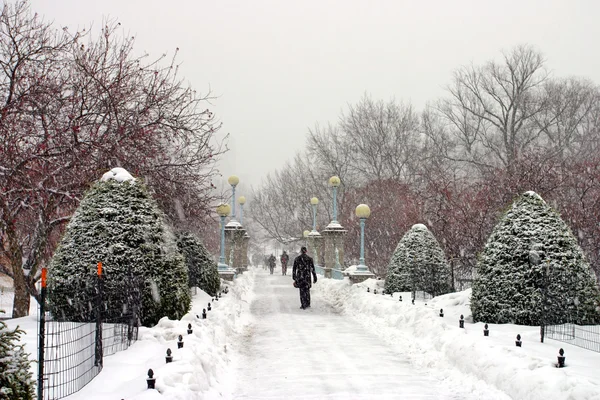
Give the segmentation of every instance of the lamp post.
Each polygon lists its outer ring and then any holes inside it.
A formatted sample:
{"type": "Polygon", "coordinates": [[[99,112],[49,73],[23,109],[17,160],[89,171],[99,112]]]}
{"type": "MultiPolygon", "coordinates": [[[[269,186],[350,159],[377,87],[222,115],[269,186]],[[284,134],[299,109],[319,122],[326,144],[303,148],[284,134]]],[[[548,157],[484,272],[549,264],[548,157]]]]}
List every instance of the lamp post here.
{"type": "Polygon", "coordinates": [[[225,223],[225,218],[230,214],[231,208],[229,205],[230,204],[222,203],[217,206],[217,213],[220,217],[221,223],[220,222],[221,228],[221,235],[220,256],[218,266],[218,270],[227,270],[228,266],[225,262],[225,237],[224,233],[225,223]]]}
{"type": "Polygon", "coordinates": [[[329,183],[333,188],[333,217],[332,222],[337,222],[337,187],[340,187],[339,186],[341,182],[340,178],[337,176],[333,176],[329,179],[329,183]]]}
{"type": "Polygon", "coordinates": [[[313,215],[313,226],[312,230],[315,231],[316,231],[316,209],[319,201],[317,197],[313,197],[310,199],[310,203],[312,207],[313,215]]]}
{"type": "Polygon", "coordinates": [[[241,196],[238,198],[238,202],[240,206],[240,224],[243,224],[243,207],[246,201],[246,200],[245,196],[241,196]]]}
{"type": "Polygon", "coordinates": [[[236,218],[235,203],[235,188],[239,182],[239,178],[237,176],[233,175],[228,178],[228,182],[232,187],[232,201],[231,199],[232,207],[231,205],[232,211],[232,218],[234,219],[236,218]]]}
{"type": "Polygon", "coordinates": [[[360,261],[356,271],[366,271],[368,270],[365,264],[364,251],[364,231],[365,221],[370,215],[370,209],[368,205],[364,204],[361,204],[357,206],[355,211],[356,215],[360,220],[361,233],[360,246],[360,261]]]}

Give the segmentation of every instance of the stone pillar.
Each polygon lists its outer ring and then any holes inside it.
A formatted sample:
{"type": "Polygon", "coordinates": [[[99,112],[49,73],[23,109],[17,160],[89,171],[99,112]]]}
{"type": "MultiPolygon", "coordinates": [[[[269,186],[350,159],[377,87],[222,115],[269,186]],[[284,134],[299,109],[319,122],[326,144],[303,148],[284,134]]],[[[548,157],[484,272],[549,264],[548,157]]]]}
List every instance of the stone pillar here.
{"type": "Polygon", "coordinates": [[[242,263],[242,272],[244,272],[248,270],[248,248],[250,237],[247,232],[245,232],[242,241],[242,249],[241,253],[242,263]]]}
{"type": "Polygon", "coordinates": [[[347,232],[339,223],[332,221],[322,233],[324,245],[323,255],[324,259],[322,263],[325,273],[325,277],[331,278],[332,274],[331,269],[344,269],[344,238],[347,232]]]}
{"type": "Polygon", "coordinates": [[[243,260],[248,258],[243,253],[244,236],[246,232],[242,225],[233,218],[225,227],[225,256],[226,262],[231,269],[235,270],[238,274],[243,272],[244,266],[248,263],[243,260]]]}
{"type": "Polygon", "coordinates": [[[322,241],[322,236],[318,231],[314,230],[309,233],[307,240],[309,252],[313,259],[315,266],[322,266],[323,264],[322,251],[321,253],[322,245],[321,247],[322,241]]]}

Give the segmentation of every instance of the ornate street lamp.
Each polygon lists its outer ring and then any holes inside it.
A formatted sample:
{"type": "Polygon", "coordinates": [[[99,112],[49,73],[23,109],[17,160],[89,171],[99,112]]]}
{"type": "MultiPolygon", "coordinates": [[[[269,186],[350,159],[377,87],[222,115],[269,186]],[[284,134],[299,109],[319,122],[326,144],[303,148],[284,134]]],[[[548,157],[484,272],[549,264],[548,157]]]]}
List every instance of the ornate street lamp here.
{"type": "Polygon", "coordinates": [[[225,262],[225,237],[224,233],[225,223],[225,218],[229,215],[231,211],[231,207],[227,203],[222,203],[218,205],[216,210],[218,215],[220,216],[221,221],[220,226],[221,224],[221,241],[220,256],[218,266],[218,270],[227,270],[228,266],[225,262]]]}
{"type": "Polygon", "coordinates": [[[364,231],[365,221],[370,215],[370,209],[368,205],[364,204],[361,204],[357,206],[355,211],[356,215],[360,220],[361,233],[360,250],[360,262],[357,267],[357,271],[368,271],[366,264],[365,266],[364,249],[364,231]]]}
{"type": "Polygon", "coordinates": [[[239,179],[237,176],[233,175],[228,178],[228,182],[232,187],[232,198],[231,202],[232,204],[231,209],[232,207],[232,219],[236,219],[235,202],[235,188],[238,184],[239,183],[239,179]]]}
{"type": "Polygon", "coordinates": [[[240,206],[240,224],[243,224],[243,207],[246,201],[246,200],[245,196],[241,196],[238,198],[238,202],[240,206]]]}
{"type": "Polygon", "coordinates": [[[310,201],[312,207],[313,215],[313,231],[316,231],[316,209],[319,201],[317,197],[312,197],[310,201]]]}
{"type": "Polygon", "coordinates": [[[337,222],[337,189],[340,185],[341,182],[339,177],[337,176],[333,176],[329,179],[329,183],[333,188],[333,217],[332,222],[337,222]]]}

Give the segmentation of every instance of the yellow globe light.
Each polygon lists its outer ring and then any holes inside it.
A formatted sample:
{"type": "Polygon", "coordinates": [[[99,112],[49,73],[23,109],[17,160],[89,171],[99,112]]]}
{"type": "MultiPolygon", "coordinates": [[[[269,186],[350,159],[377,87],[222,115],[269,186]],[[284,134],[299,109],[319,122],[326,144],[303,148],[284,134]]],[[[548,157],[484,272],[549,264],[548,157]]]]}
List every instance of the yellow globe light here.
{"type": "Polygon", "coordinates": [[[319,201],[317,197],[312,197],[310,201],[310,202],[312,205],[316,205],[320,202],[319,201]]]}
{"type": "Polygon", "coordinates": [[[244,205],[246,201],[246,200],[245,196],[241,196],[238,198],[238,202],[240,205],[244,205]]]}
{"type": "Polygon", "coordinates": [[[229,204],[225,203],[222,203],[218,205],[216,209],[218,215],[222,217],[225,217],[229,215],[231,211],[231,207],[229,204]]]}
{"type": "Polygon", "coordinates": [[[228,178],[228,183],[232,186],[236,186],[239,182],[239,178],[237,176],[233,175],[228,178]]]}
{"type": "Polygon", "coordinates": [[[307,238],[310,232],[308,230],[304,230],[303,235],[306,239],[307,238]]]}
{"type": "Polygon", "coordinates": [[[361,204],[357,206],[355,212],[357,217],[360,218],[367,218],[369,217],[371,212],[369,206],[365,204],[361,204]]]}
{"type": "Polygon", "coordinates": [[[336,187],[340,186],[341,181],[339,177],[337,176],[332,176],[329,180],[329,184],[334,187],[336,187]]]}

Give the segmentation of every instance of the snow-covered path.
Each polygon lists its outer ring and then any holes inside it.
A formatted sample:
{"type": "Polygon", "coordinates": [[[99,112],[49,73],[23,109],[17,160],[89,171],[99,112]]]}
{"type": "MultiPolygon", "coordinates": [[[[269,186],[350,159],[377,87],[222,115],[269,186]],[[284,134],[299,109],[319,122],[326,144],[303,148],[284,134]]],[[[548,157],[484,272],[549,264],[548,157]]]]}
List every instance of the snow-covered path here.
{"type": "Polygon", "coordinates": [[[432,377],[425,371],[417,369],[408,363],[403,355],[393,351],[349,317],[339,314],[312,291],[311,309],[300,310],[298,290],[293,288],[291,276],[271,275],[261,270],[256,273],[255,296],[250,308],[254,322],[249,326],[240,347],[242,351],[237,370],[237,388],[234,395],[235,399],[431,399],[465,399],[464,394],[448,393],[441,382],[432,377]]]}

